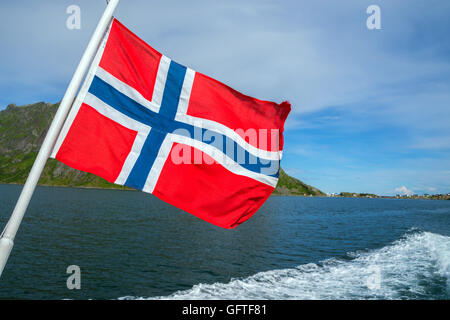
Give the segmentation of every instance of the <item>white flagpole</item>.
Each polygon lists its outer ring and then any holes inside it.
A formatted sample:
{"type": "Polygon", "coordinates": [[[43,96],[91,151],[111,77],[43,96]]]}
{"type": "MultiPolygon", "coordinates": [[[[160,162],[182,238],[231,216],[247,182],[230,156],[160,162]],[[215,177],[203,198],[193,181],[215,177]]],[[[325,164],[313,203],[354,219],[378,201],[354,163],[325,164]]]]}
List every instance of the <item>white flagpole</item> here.
{"type": "Polygon", "coordinates": [[[71,108],[77,92],[104,35],[111,21],[114,11],[118,4],[119,0],[110,0],[92,36],[66,91],[62,100],[31,170],[12,214],[6,226],[1,235],[0,242],[0,277],[2,273],[14,243],[14,239],[43,169],[51,153],[57,138],[67,116],[71,108]]]}

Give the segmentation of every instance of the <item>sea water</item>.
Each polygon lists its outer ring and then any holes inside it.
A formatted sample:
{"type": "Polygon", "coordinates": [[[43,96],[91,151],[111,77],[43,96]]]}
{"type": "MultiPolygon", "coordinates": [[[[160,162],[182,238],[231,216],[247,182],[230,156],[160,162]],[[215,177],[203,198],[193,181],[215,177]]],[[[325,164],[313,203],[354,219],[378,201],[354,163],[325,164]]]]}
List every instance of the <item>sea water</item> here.
{"type": "MultiPolygon", "coordinates": [[[[287,197],[272,196],[250,220],[232,230],[227,230],[216,227],[144,193],[130,191],[44,187],[38,187],[17,235],[14,248],[0,281],[0,298],[53,299],[450,299],[450,201],[376,199],[287,197]],[[80,289],[69,289],[67,267],[77,265],[80,271],[80,289]]],[[[2,228],[10,215],[21,189],[15,185],[0,185],[0,222],[2,228]]]]}

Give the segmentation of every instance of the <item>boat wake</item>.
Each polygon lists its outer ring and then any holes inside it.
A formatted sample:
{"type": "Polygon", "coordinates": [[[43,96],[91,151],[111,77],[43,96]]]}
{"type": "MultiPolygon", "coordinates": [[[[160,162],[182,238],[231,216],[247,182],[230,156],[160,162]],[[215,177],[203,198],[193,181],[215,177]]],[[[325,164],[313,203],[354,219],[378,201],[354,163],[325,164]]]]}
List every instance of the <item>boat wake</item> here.
{"type": "Polygon", "coordinates": [[[259,273],[246,278],[234,279],[227,283],[197,284],[190,289],[176,292],[168,296],[163,296],[147,298],[139,297],[124,297],[120,299],[197,299],[201,300],[210,299],[297,299],[450,299],[450,237],[415,229],[410,231],[398,240],[383,248],[362,252],[349,253],[350,260],[331,258],[316,264],[311,263],[288,269],[273,270],[259,273]]]}

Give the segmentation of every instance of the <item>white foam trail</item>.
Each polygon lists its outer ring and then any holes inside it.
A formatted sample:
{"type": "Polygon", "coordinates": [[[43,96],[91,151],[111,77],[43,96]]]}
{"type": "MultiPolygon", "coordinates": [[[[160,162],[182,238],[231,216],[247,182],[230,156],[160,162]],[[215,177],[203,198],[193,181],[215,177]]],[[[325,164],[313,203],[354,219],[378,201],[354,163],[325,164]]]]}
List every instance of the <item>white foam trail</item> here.
{"type": "MultiPolygon", "coordinates": [[[[284,269],[258,273],[252,276],[242,279],[233,279],[228,283],[199,284],[188,290],[176,292],[169,296],[148,298],[153,299],[255,299],[425,299],[430,298],[430,288],[438,287],[441,293],[440,299],[450,299],[450,237],[427,232],[419,232],[415,231],[396,241],[391,245],[367,252],[353,253],[354,259],[349,261],[330,259],[318,264],[306,264],[290,269],[284,269]],[[371,282],[379,275],[379,281],[371,282]],[[442,289],[443,284],[447,281],[446,288],[442,289]]],[[[145,299],[136,297],[124,297],[121,299],[145,299]]]]}

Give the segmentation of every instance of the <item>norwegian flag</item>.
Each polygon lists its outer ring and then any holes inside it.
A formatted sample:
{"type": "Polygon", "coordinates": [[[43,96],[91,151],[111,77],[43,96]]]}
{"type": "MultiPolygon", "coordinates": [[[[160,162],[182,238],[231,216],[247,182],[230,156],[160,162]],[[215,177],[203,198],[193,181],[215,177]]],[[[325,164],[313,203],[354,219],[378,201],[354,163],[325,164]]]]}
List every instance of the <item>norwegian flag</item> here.
{"type": "Polygon", "coordinates": [[[287,101],[279,104],[246,96],[211,78],[179,64],[158,52],[135,35],[114,18],[105,36],[58,138],[51,156],[73,168],[95,174],[113,183],[127,186],[150,193],[183,210],[220,227],[233,228],[250,218],[260,207],[276,187],[283,144],[283,126],[291,106],[287,101]]]}

